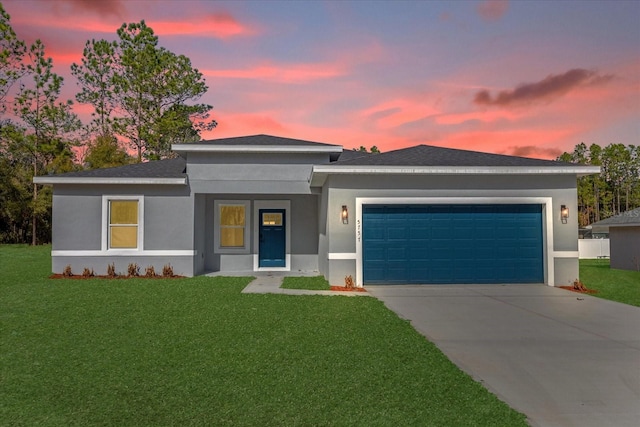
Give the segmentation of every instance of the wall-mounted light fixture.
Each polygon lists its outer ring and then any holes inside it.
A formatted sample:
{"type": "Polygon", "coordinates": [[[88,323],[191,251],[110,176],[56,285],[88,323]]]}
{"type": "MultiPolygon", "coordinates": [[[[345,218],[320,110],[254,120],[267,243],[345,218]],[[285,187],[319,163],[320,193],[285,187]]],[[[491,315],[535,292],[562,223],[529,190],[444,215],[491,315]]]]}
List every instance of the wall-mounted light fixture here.
{"type": "Polygon", "coordinates": [[[569,216],[569,208],[565,205],[561,205],[561,222],[564,224],[566,224],[569,216]]]}
{"type": "Polygon", "coordinates": [[[341,219],[343,224],[348,224],[348,210],[346,205],[342,205],[341,212],[341,219]]]}

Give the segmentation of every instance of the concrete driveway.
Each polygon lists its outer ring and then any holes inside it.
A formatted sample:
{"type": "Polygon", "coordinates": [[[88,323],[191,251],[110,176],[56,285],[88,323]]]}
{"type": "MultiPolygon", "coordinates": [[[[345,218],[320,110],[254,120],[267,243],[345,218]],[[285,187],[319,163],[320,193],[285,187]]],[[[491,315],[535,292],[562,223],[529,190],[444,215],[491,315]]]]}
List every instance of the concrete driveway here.
{"type": "Polygon", "coordinates": [[[640,308],[596,298],[542,285],[443,285],[415,286],[366,286],[367,290],[403,318],[410,320],[415,329],[432,341],[458,366],[515,409],[526,414],[532,426],[640,426],[640,308]]]}

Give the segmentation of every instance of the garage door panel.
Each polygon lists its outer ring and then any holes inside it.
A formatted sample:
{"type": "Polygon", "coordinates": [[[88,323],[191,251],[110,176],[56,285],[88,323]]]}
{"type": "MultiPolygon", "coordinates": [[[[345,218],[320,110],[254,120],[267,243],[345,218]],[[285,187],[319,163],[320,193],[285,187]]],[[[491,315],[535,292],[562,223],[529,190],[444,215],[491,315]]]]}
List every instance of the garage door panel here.
{"type": "Polygon", "coordinates": [[[364,253],[364,257],[371,261],[372,262],[384,262],[386,259],[386,252],[384,248],[373,247],[369,247],[365,249],[364,253]]]}
{"type": "Polygon", "coordinates": [[[404,226],[400,227],[399,228],[397,225],[393,225],[387,229],[388,233],[387,236],[388,240],[400,240],[405,241],[407,238],[407,230],[404,226]]]}
{"type": "Polygon", "coordinates": [[[363,270],[365,283],[526,283],[543,282],[542,242],[542,210],[540,205],[421,205],[417,206],[363,206],[363,270]]]}
{"type": "Polygon", "coordinates": [[[387,259],[391,262],[399,262],[404,263],[407,259],[407,252],[406,248],[400,247],[395,247],[393,248],[389,248],[387,251],[387,259]]]}

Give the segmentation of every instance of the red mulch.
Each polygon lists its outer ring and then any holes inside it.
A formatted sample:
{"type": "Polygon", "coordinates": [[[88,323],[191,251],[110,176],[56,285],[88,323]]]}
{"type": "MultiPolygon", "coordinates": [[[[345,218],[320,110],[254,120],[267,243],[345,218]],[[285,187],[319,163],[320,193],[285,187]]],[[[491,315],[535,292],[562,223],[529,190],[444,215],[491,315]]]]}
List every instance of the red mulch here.
{"type": "Polygon", "coordinates": [[[559,288],[560,288],[574,292],[584,294],[594,294],[598,292],[597,290],[588,289],[582,290],[580,290],[573,287],[575,286],[559,286],[559,288]]]}
{"type": "Polygon", "coordinates": [[[152,277],[148,277],[143,275],[137,276],[133,276],[119,275],[115,277],[111,277],[104,275],[85,276],[81,275],[64,276],[63,274],[52,274],[48,277],[51,279],[93,279],[97,278],[102,279],[118,279],[141,278],[166,279],[179,278],[183,278],[186,276],[180,276],[176,275],[168,277],[159,275],[152,277]]]}
{"type": "Polygon", "coordinates": [[[354,287],[350,288],[338,286],[332,286],[331,285],[330,290],[335,291],[341,291],[360,292],[366,292],[366,289],[364,288],[358,287],[354,287]]]}

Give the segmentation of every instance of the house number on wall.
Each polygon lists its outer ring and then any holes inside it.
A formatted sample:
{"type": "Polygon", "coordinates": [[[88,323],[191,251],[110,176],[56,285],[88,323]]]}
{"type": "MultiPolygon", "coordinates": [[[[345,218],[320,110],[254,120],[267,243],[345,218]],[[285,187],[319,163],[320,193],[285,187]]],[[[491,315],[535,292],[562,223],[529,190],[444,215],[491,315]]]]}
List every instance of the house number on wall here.
{"type": "Polygon", "coordinates": [[[361,240],[361,225],[360,220],[357,220],[357,242],[359,243],[361,240]]]}

